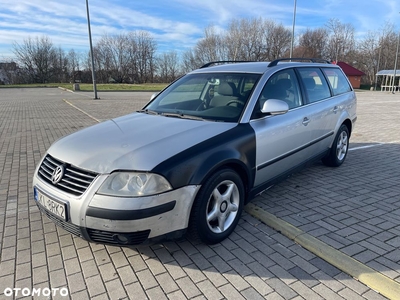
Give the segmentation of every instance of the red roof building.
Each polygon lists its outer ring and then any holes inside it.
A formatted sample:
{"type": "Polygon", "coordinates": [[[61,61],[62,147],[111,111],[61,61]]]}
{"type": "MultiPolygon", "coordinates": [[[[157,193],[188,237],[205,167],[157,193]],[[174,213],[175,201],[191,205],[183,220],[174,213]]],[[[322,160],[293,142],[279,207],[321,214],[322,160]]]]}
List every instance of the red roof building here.
{"type": "Polygon", "coordinates": [[[337,62],[337,66],[338,64],[342,69],[345,74],[348,78],[351,84],[354,89],[359,89],[361,84],[361,77],[365,75],[365,73],[359,70],[344,62],[337,62]]]}

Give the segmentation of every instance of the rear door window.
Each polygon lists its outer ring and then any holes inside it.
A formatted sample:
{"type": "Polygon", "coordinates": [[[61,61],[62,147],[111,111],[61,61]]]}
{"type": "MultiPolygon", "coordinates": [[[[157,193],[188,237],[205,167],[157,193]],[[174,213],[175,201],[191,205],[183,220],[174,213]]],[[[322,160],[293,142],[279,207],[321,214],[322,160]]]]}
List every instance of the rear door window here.
{"type": "Polygon", "coordinates": [[[337,95],[345,93],[351,91],[352,89],[348,81],[342,71],[338,69],[334,68],[324,68],[322,69],[331,86],[334,95],[337,95]]]}
{"type": "Polygon", "coordinates": [[[309,103],[315,102],[329,98],[331,94],[328,84],[322,72],[319,68],[297,68],[300,75],[303,86],[305,89],[309,103]]]}

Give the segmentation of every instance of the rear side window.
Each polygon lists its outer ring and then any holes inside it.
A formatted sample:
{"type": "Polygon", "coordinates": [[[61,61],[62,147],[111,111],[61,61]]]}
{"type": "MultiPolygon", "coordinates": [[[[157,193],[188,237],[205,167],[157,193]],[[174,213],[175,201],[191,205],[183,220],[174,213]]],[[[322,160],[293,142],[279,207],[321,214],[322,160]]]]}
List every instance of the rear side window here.
{"type": "Polygon", "coordinates": [[[322,69],[332,88],[333,94],[336,95],[342,94],[351,91],[351,88],[345,76],[341,70],[332,68],[324,68],[322,69]]]}
{"type": "Polygon", "coordinates": [[[310,103],[316,102],[330,97],[331,93],[327,82],[322,72],[319,68],[299,68],[298,70],[302,81],[304,86],[310,103]]]}

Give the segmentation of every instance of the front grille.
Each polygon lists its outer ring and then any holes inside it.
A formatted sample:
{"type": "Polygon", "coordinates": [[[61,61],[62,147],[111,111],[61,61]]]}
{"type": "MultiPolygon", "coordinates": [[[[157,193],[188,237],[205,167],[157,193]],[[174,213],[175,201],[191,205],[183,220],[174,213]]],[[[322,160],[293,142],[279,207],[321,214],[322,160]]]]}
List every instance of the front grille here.
{"type": "Polygon", "coordinates": [[[39,205],[38,206],[40,211],[45,215],[58,226],[62,228],[70,233],[80,237],[82,237],[82,235],[79,226],[77,226],[71,223],[69,223],[65,221],[58,218],[47,211],[39,205]]]}
{"type": "Polygon", "coordinates": [[[83,194],[87,189],[96,177],[97,175],[96,173],[84,170],[65,163],[56,159],[49,155],[47,155],[43,161],[39,169],[38,174],[40,178],[48,183],[53,185],[52,180],[52,175],[55,169],[59,166],[63,165],[65,169],[64,174],[60,182],[59,182],[54,186],[63,191],[74,195],[79,196],[83,194]]]}
{"type": "Polygon", "coordinates": [[[143,243],[148,237],[150,233],[150,230],[139,231],[135,232],[127,233],[119,233],[113,232],[103,231],[87,228],[87,231],[91,240],[95,242],[102,243],[118,245],[137,245],[143,243]]]}

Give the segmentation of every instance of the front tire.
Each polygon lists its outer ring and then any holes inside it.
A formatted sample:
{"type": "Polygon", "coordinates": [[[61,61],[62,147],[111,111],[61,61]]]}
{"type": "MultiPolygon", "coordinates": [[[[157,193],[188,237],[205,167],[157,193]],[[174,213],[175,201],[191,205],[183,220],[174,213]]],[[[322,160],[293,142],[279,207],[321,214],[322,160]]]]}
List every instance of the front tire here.
{"type": "Polygon", "coordinates": [[[227,238],[234,230],[240,218],[243,209],[244,201],[244,188],[243,183],[239,175],[231,169],[223,169],[213,174],[210,178],[207,179],[196,198],[192,210],[189,222],[188,232],[191,238],[195,240],[200,240],[204,243],[209,244],[215,244],[220,242],[227,238]]]}
{"type": "Polygon", "coordinates": [[[329,153],[326,157],[325,156],[322,160],[325,165],[333,167],[337,167],[341,165],[344,161],[347,155],[349,144],[349,131],[346,125],[341,125],[336,136],[329,153]]]}

